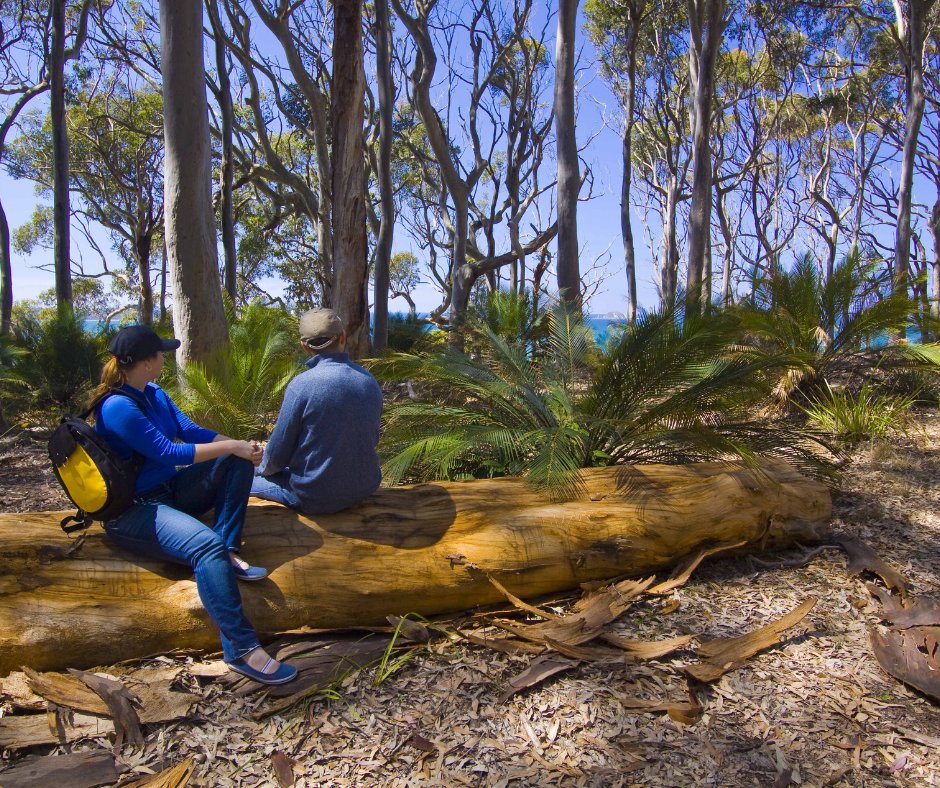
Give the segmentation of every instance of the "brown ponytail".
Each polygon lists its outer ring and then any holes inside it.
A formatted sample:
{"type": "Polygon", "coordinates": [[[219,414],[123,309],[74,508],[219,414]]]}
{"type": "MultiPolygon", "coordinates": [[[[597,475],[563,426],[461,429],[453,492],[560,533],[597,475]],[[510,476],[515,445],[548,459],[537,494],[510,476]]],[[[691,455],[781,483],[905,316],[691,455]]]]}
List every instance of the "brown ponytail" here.
{"type": "Polygon", "coordinates": [[[93,393],[92,402],[105,393],[111,388],[123,385],[126,381],[124,371],[118,363],[116,358],[112,356],[104,366],[102,370],[100,383],[93,393]]]}

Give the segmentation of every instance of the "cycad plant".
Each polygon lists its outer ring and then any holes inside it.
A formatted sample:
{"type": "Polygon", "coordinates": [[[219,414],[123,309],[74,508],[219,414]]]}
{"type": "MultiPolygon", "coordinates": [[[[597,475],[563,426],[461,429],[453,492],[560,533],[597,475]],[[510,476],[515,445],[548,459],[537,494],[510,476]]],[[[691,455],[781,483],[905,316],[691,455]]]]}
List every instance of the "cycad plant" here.
{"type": "Polygon", "coordinates": [[[28,352],[13,363],[14,367],[29,392],[32,405],[42,411],[75,412],[81,409],[99,378],[101,366],[100,357],[104,349],[103,342],[84,329],[82,316],[66,306],[57,309],[44,319],[30,313],[20,313],[13,327],[14,336],[18,345],[28,352]]]}
{"type": "Polygon", "coordinates": [[[234,438],[251,439],[263,436],[276,417],[286,385],[301,367],[296,320],[281,309],[254,303],[246,307],[238,319],[230,315],[230,348],[226,377],[220,378],[210,376],[200,365],[190,365],[179,371],[178,384],[168,383],[181,407],[198,423],[234,438]]]}
{"type": "Polygon", "coordinates": [[[909,298],[892,291],[890,279],[875,261],[864,261],[854,251],[839,262],[827,280],[809,254],[799,258],[791,271],[779,269],[755,285],[754,298],[737,309],[747,344],[779,362],[774,398],[779,405],[802,401],[819,393],[837,376],[858,373],[866,374],[873,366],[912,363],[911,357],[887,340],[910,324],[915,305],[909,298]]]}
{"type": "Polygon", "coordinates": [[[763,426],[748,419],[748,408],[766,392],[766,359],[736,351],[731,344],[734,325],[720,318],[685,319],[681,313],[663,312],[644,315],[601,357],[588,327],[576,316],[557,306],[548,316],[547,353],[534,359],[525,344],[511,344],[484,325],[475,329],[479,356],[451,352],[435,355],[395,355],[374,364],[373,369],[383,380],[413,380],[419,399],[390,404],[383,431],[384,473],[388,484],[411,478],[425,480],[510,474],[523,476],[556,497],[568,497],[580,488],[577,468],[635,462],[683,462],[706,459],[753,459],[759,454],[786,456],[815,471],[823,467],[805,434],[763,426]]]}

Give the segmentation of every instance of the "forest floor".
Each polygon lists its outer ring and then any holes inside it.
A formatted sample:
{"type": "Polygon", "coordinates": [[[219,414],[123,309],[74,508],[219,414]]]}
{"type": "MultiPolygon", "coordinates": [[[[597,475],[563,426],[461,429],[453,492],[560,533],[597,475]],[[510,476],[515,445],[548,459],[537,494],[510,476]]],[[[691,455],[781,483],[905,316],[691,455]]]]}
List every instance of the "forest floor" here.
{"type": "MultiPolygon", "coordinates": [[[[704,712],[690,725],[663,713],[631,710],[636,698],[683,703],[690,692],[682,667],[695,659],[688,650],[646,663],[620,659],[585,663],[501,701],[507,683],[532,661],[532,656],[509,655],[444,637],[418,649],[396,669],[383,677],[376,666],[348,675],[337,687],[290,708],[257,720],[264,694],[242,694],[233,683],[214,678],[219,655],[168,655],[152,663],[178,671],[177,680],[199,696],[193,712],[183,720],[144,727],[144,745],[125,746],[118,757],[122,786],[192,758],[192,786],[412,786],[416,785],[529,786],[788,786],[940,786],[940,706],[886,674],[873,657],[867,636],[882,610],[860,577],[849,577],[844,553],[825,549],[801,567],[798,554],[706,559],[687,583],[658,604],[636,604],[614,626],[629,638],[660,639],[691,633],[713,638],[740,635],[772,621],[814,596],[819,601],[802,622],[784,634],[782,644],[758,655],[712,684],[694,687],[704,712]]],[[[940,414],[918,414],[915,429],[888,442],[856,447],[834,494],[833,528],[864,541],[907,579],[917,597],[940,596],[940,414]]],[[[23,439],[0,450],[0,511],[66,509],[39,442],[23,439]]],[[[63,752],[49,745],[5,753],[0,768],[21,763],[22,756],[63,752]]],[[[91,737],[72,745],[72,752],[112,751],[108,737],[91,737]]],[[[449,629],[467,631],[481,625],[471,615],[446,622],[449,629]]],[[[567,608],[578,596],[551,602],[551,609],[567,608]]],[[[12,704],[0,697],[2,712],[11,712],[12,704]]]]}

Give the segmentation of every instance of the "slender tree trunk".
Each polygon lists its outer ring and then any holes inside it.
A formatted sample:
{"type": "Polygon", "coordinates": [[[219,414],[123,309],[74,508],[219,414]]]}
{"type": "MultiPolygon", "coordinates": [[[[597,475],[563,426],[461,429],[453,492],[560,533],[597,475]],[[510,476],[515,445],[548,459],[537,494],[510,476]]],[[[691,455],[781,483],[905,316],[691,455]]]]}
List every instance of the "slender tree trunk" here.
{"type": "Polygon", "coordinates": [[[165,217],[166,245],[173,285],[173,319],[176,336],[182,343],[177,355],[180,364],[199,363],[215,375],[224,376],[228,342],[228,330],[220,286],[211,194],[211,157],[203,50],[203,6],[198,0],[160,0],[161,52],[165,122],[165,217]]]}
{"type": "Polygon", "coordinates": [[[637,308],[636,262],[631,215],[632,156],[632,142],[634,91],[632,78],[629,90],[631,94],[624,107],[626,116],[622,140],[623,169],[621,203],[621,228],[625,259],[625,270],[627,281],[627,317],[630,324],[635,323],[637,308]]]}
{"type": "Polygon", "coordinates": [[[560,298],[567,304],[581,310],[581,289],[577,227],[577,205],[580,186],[580,168],[576,139],[574,93],[574,66],[576,45],[575,36],[578,0],[559,0],[558,21],[556,43],[556,68],[554,98],[557,148],[558,200],[557,280],[560,298]]]}
{"type": "Polygon", "coordinates": [[[149,234],[136,239],[135,250],[138,267],[138,276],[140,281],[139,318],[141,324],[149,326],[153,323],[154,304],[153,297],[153,290],[150,275],[150,261],[152,238],[149,234]]]}
{"type": "Polygon", "coordinates": [[[210,0],[207,5],[215,39],[214,44],[216,67],[218,73],[219,89],[218,98],[221,116],[221,141],[222,151],[220,181],[220,210],[221,228],[224,254],[223,277],[223,285],[234,308],[237,298],[237,266],[233,195],[234,169],[233,146],[234,111],[228,69],[226,59],[226,49],[221,28],[221,22],[218,12],[218,0],[210,0]]]}
{"type": "Polygon", "coordinates": [[[347,349],[354,358],[362,357],[369,350],[369,328],[367,302],[365,296],[367,284],[367,263],[363,129],[364,95],[365,83],[362,40],[362,0],[342,0],[334,5],[332,105],[333,148],[332,165],[334,278],[332,304],[342,316],[347,330],[347,349]]]}
{"type": "Polygon", "coordinates": [[[724,0],[688,0],[688,7],[691,41],[689,60],[691,84],[693,88],[692,119],[692,180],[688,238],[689,255],[686,285],[686,298],[690,311],[697,312],[701,309],[705,270],[706,251],[710,243],[712,156],[710,143],[711,113],[714,90],[714,76],[715,64],[724,29],[724,0]]]}
{"type": "Polygon", "coordinates": [[[670,308],[675,305],[677,293],[679,255],[677,238],[676,219],[679,189],[678,181],[675,175],[671,175],[668,182],[665,212],[665,220],[663,234],[663,248],[664,256],[661,277],[661,293],[664,307],[670,308]]]}
{"type": "Polygon", "coordinates": [[[379,135],[377,157],[378,180],[381,206],[381,219],[376,244],[374,271],[373,320],[373,347],[376,352],[386,350],[388,343],[388,320],[390,277],[389,273],[395,218],[394,195],[391,172],[392,126],[394,103],[391,64],[391,29],[389,15],[388,0],[375,0],[376,75],[379,103],[379,135]]]}
{"type": "Polygon", "coordinates": [[[933,207],[930,226],[934,244],[934,258],[932,262],[931,297],[930,313],[934,320],[940,320],[940,183],[938,183],[938,196],[933,207]]]}
{"type": "Polygon", "coordinates": [[[67,0],[52,0],[52,22],[51,51],[49,68],[51,89],[51,102],[50,109],[52,132],[53,166],[53,200],[54,256],[56,302],[60,306],[71,305],[72,293],[70,262],[70,237],[69,170],[64,75],[65,53],[65,17],[67,0]]]}
{"type": "Polygon", "coordinates": [[[0,334],[6,335],[10,333],[12,320],[13,294],[12,269],[9,226],[6,213],[0,200],[0,334]]]}
{"type": "MultiPolygon", "coordinates": [[[[910,0],[906,4],[908,13],[905,34],[907,48],[906,55],[906,75],[907,99],[905,133],[903,143],[899,182],[898,212],[897,216],[894,279],[896,292],[907,293],[910,279],[911,209],[914,169],[918,138],[924,110],[923,59],[925,21],[934,0],[910,0]]],[[[903,4],[895,4],[900,14],[903,4]]]]}

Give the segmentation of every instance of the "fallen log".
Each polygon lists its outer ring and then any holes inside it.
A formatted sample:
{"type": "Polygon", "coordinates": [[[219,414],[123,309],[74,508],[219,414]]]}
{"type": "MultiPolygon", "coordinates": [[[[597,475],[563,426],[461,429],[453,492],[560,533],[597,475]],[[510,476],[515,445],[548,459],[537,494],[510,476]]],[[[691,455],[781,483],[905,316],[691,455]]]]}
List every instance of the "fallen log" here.
{"type": "MultiPolygon", "coordinates": [[[[260,631],[271,633],[302,627],[328,628],[383,624],[388,614],[418,613],[426,616],[500,602],[504,597],[483,573],[467,571],[470,564],[483,570],[518,597],[529,598],[576,587],[579,583],[625,575],[643,576],[660,571],[706,546],[744,542],[751,548],[819,540],[832,506],[826,486],[803,477],[786,464],[773,462],[757,472],[733,465],[709,463],[681,466],[637,466],[584,470],[584,492],[575,500],[552,502],[517,479],[509,478],[383,489],[352,509],[333,515],[310,519],[277,504],[252,502],[245,529],[243,555],[253,563],[269,567],[270,579],[241,588],[247,612],[260,631]]],[[[188,569],[137,557],[112,546],[97,526],[80,542],[66,538],[57,525],[62,513],[0,514],[0,676],[25,664],[37,670],[89,667],[179,648],[219,649],[217,634],[203,609],[188,569]]]]}

